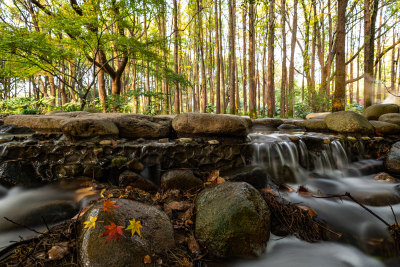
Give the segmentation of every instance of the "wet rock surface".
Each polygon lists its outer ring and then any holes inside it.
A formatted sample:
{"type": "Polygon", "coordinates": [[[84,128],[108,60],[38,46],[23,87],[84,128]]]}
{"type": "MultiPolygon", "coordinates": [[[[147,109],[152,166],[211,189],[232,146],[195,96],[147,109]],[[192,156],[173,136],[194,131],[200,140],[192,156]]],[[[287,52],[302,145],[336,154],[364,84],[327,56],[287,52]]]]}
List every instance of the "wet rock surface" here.
{"type": "Polygon", "coordinates": [[[161,186],[165,189],[176,189],[185,190],[192,189],[195,187],[201,186],[203,183],[203,181],[195,176],[191,170],[170,170],[168,171],[162,175],[161,180],[161,186]]]}
{"type": "Polygon", "coordinates": [[[374,134],[374,128],[370,122],[364,117],[352,111],[340,111],[342,112],[337,112],[327,115],[324,120],[329,130],[341,133],[349,133],[370,134],[374,134]]]}
{"type": "Polygon", "coordinates": [[[103,266],[140,266],[144,265],[143,261],[145,256],[148,255],[163,253],[173,248],[175,244],[172,225],[167,215],[162,211],[156,207],[135,201],[124,199],[110,199],[116,201],[117,208],[112,212],[103,212],[103,203],[99,203],[86,212],[82,220],[87,221],[91,217],[98,216],[96,227],[89,230],[81,229],[78,245],[79,249],[79,260],[81,265],[90,267],[103,266]],[[112,240],[104,246],[105,238],[100,236],[105,230],[104,226],[113,222],[117,225],[129,225],[129,221],[133,218],[141,223],[143,227],[141,230],[141,236],[135,235],[132,237],[130,231],[125,229],[123,230],[125,237],[120,237],[118,241],[112,240]]]}
{"type": "Polygon", "coordinates": [[[223,172],[220,176],[224,178],[226,180],[232,182],[244,182],[248,183],[258,189],[263,188],[267,185],[267,183],[270,178],[267,172],[267,170],[259,166],[255,166],[249,165],[251,166],[247,166],[234,169],[223,172]]]}
{"type": "Polygon", "coordinates": [[[226,182],[203,190],[198,196],[196,203],[196,224],[195,235],[199,242],[207,247],[209,252],[218,257],[248,257],[261,255],[264,251],[269,238],[270,224],[269,218],[270,214],[268,207],[258,191],[248,184],[243,182],[236,183],[232,182],[226,182]]]}
{"type": "Polygon", "coordinates": [[[385,161],[385,166],[387,170],[391,173],[396,174],[400,174],[400,142],[396,142],[390,149],[386,156],[385,161]]]}

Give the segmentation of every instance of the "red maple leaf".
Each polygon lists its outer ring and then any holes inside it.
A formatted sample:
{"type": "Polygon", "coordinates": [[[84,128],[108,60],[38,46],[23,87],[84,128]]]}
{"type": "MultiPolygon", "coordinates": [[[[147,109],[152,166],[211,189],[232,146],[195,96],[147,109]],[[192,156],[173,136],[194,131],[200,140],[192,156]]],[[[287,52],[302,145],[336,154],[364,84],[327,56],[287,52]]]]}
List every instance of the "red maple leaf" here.
{"type": "Polygon", "coordinates": [[[103,211],[106,212],[113,212],[115,208],[120,207],[117,205],[115,205],[116,201],[111,201],[110,199],[106,199],[108,200],[103,201],[104,205],[103,211]]]}
{"type": "Polygon", "coordinates": [[[125,227],[121,226],[117,226],[114,222],[111,222],[110,225],[106,225],[105,227],[107,230],[103,232],[100,236],[107,236],[105,243],[106,244],[114,238],[116,241],[117,243],[120,235],[124,237],[126,237],[125,236],[122,230],[125,227]]]}

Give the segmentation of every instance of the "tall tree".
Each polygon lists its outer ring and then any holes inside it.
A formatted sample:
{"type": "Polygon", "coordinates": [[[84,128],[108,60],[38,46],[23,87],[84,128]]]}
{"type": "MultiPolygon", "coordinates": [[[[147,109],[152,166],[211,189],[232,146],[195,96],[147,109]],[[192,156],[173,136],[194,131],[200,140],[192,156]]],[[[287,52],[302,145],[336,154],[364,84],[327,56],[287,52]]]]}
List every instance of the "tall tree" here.
{"type": "Polygon", "coordinates": [[[236,82],[235,71],[236,62],[235,49],[235,28],[236,6],[236,0],[230,0],[229,3],[229,96],[230,114],[236,114],[235,91],[236,82]]]}
{"type": "Polygon", "coordinates": [[[249,68],[249,115],[252,119],[257,117],[256,112],[256,93],[255,60],[255,9],[255,0],[251,0],[249,3],[249,62],[248,60],[249,68]]]}
{"type": "Polygon", "coordinates": [[[289,99],[288,100],[289,105],[288,110],[288,115],[289,117],[293,117],[294,105],[294,60],[297,37],[297,8],[298,0],[294,0],[293,11],[294,9],[293,22],[292,30],[291,43],[291,52],[290,59],[289,74],[288,95],[289,99]]]}
{"type": "Polygon", "coordinates": [[[374,86],[374,51],[375,31],[375,27],[378,9],[379,0],[364,0],[364,106],[367,107],[372,104],[372,94],[374,86]]]}
{"type": "Polygon", "coordinates": [[[268,84],[267,91],[268,117],[273,117],[275,114],[275,95],[274,72],[274,49],[275,27],[275,14],[274,12],[275,0],[271,0],[269,6],[269,11],[268,34],[268,84]]]}
{"type": "Polygon", "coordinates": [[[346,61],[345,54],[346,32],[345,28],[346,24],[346,9],[348,0],[338,0],[338,11],[337,15],[338,19],[336,33],[337,31],[336,50],[336,68],[335,89],[333,102],[332,107],[333,112],[345,110],[345,100],[346,78],[346,61]]]}
{"type": "Polygon", "coordinates": [[[286,20],[286,2],[287,1],[283,0],[281,2],[281,11],[282,43],[282,68],[281,89],[280,110],[280,116],[282,117],[286,117],[286,88],[287,77],[286,56],[287,58],[286,52],[287,54],[286,47],[286,26],[285,28],[286,20]]]}

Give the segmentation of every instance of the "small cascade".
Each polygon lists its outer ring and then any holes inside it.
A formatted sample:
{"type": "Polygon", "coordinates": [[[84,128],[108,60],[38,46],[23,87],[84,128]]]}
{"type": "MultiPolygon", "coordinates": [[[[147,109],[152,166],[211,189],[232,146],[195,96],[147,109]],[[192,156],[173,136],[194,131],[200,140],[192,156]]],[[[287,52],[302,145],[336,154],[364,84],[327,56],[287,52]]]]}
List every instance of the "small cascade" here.
{"type": "Polygon", "coordinates": [[[305,182],[312,172],[312,176],[336,178],[344,177],[345,173],[349,166],[349,157],[343,144],[338,140],[330,140],[325,137],[321,137],[317,139],[322,145],[314,147],[311,152],[307,147],[306,143],[302,139],[302,135],[269,134],[267,135],[254,133],[250,135],[254,149],[253,164],[260,165],[266,168],[271,177],[277,181],[281,182],[298,183],[305,182]]]}

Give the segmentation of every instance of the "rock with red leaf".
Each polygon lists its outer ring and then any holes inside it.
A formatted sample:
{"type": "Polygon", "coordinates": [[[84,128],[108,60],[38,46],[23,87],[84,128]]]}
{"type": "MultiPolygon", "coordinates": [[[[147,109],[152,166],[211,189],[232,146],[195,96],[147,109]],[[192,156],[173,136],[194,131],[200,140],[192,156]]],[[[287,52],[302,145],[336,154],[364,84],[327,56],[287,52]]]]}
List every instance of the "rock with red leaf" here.
{"type": "Polygon", "coordinates": [[[167,215],[157,207],[139,202],[126,199],[111,199],[109,200],[115,207],[112,212],[104,212],[104,203],[100,202],[95,205],[85,213],[81,220],[88,221],[92,217],[97,216],[96,224],[94,228],[88,229],[81,229],[78,244],[80,265],[85,266],[142,266],[144,257],[156,253],[161,253],[170,249],[174,246],[174,238],[172,225],[167,215]],[[131,230],[127,229],[131,220],[134,219],[141,222],[140,236],[137,234],[132,235],[131,230]]]}

